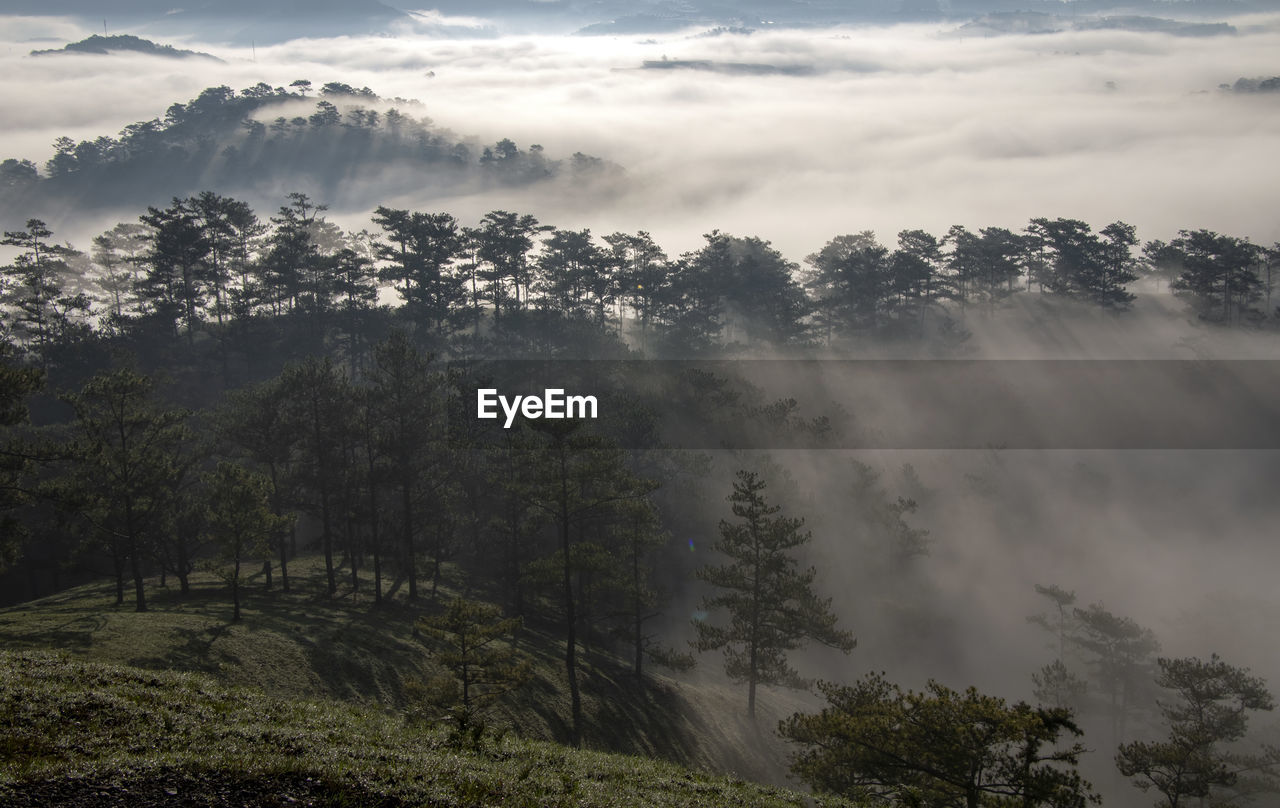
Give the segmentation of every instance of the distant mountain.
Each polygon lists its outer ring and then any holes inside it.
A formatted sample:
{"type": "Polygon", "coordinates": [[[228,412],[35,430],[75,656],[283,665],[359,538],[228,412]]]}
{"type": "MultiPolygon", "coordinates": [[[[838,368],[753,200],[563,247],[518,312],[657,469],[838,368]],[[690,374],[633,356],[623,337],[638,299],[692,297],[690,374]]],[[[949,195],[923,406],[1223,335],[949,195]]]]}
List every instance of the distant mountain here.
{"type": "Polygon", "coordinates": [[[394,17],[403,16],[403,12],[376,0],[199,0],[193,2],[177,4],[171,0],[62,0],[8,0],[5,4],[5,13],[37,15],[69,15],[93,17],[158,17],[166,15],[205,17],[285,17],[303,18],[311,16],[373,16],[394,17]]]}
{"type": "Polygon", "coordinates": [[[1011,34],[1049,34],[1067,31],[1110,30],[1163,33],[1176,36],[1193,37],[1232,35],[1237,33],[1236,28],[1226,23],[1194,22],[1143,16],[1066,17],[1040,12],[1017,11],[990,13],[964,24],[949,34],[957,37],[1006,35],[1011,34]]]}
{"type": "Polygon", "coordinates": [[[149,40],[130,35],[121,35],[109,36],[93,35],[83,40],[68,44],[61,49],[31,50],[31,56],[83,53],[106,55],[117,52],[134,52],[168,58],[198,58],[222,62],[217,57],[201,52],[177,49],[169,45],[162,45],[149,40]]]}
{"type": "Polygon", "coordinates": [[[1241,77],[1232,85],[1222,85],[1222,89],[1228,89],[1240,93],[1280,93],[1280,76],[1249,78],[1241,77]]]}
{"type": "MultiPolygon", "coordinates": [[[[660,34],[692,28],[803,28],[836,24],[916,22],[929,20],[961,22],[995,12],[1033,12],[1069,16],[1146,15],[1149,19],[1174,14],[1191,18],[1280,10],[1280,0],[997,0],[639,0],[433,0],[429,3],[401,0],[139,0],[5,0],[3,14],[74,16],[112,30],[131,30],[151,36],[194,35],[205,41],[268,42],[298,38],[385,33],[426,26],[437,35],[439,26],[403,9],[431,9],[447,17],[456,16],[485,20],[488,28],[497,31],[550,31],[613,36],[660,34]]],[[[1201,35],[1214,32],[1185,29],[1179,35],[1201,35]]]]}
{"type": "Polygon", "coordinates": [[[704,60],[645,60],[641,68],[648,70],[696,70],[737,75],[759,76],[766,75],[778,75],[801,76],[813,75],[816,71],[811,65],[776,65],[761,63],[739,63],[704,60]]]}
{"type": "Polygon", "coordinates": [[[109,3],[90,0],[6,0],[4,10],[7,14],[72,16],[103,24],[118,30],[124,26],[150,34],[198,35],[205,41],[254,41],[261,43],[303,37],[315,37],[384,32],[397,22],[412,20],[408,14],[376,0],[196,0],[180,3],[173,0],[115,0],[109,3]]]}

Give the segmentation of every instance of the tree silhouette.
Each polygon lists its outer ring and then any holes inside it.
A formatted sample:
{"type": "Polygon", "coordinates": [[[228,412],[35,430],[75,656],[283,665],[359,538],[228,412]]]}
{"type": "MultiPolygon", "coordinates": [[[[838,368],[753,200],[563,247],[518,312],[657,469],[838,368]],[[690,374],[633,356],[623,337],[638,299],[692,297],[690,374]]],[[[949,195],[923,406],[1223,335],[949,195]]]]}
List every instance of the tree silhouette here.
{"type": "Polygon", "coordinates": [[[657,485],[635,477],[625,467],[621,450],[610,441],[582,430],[582,421],[537,421],[534,429],[542,438],[530,472],[531,483],[530,500],[555,528],[558,541],[557,559],[562,584],[561,601],[566,639],[565,664],[570,687],[572,719],[572,742],[576,746],[581,743],[582,731],[581,699],[578,678],[577,648],[578,644],[579,603],[575,587],[575,562],[579,560],[573,539],[580,526],[609,517],[621,504],[645,497],[657,485]]]}
{"type": "Polygon", "coordinates": [[[62,499],[90,524],[113,558],[117,582],[117,605],[124,603],[125,564],[134,583],[136,611],[147,611],[143,577],[144,565],[177,502],[177,491],[195,459],[189,452],[192,442],[185,411],[164,408],[153,400],[153,384],[149,379],[127,369],[95,376],[78,394],[65,396],[76,414],[65,453],[71,466],[60,487],[62,499]]]}
{"type": "Polygon", "coordinates": [[[1268,746],[1261,754],[1239,752],[1230,745],[1245,738],[1249,712],[1273,710],[1274,702],[1262,679],[1249,675],[1248,670],[1230,666],[1214,654],[1207,662],[1196,658],[1160,659],[1156,684],[1174,694],[1176,700],[1161,704],[1161,712],[1170,735],[1164,740],[1126,743],[1119,748],[1115,761],[1119,771],[1144,792],[1153,789],[1162,796],[1155,804],[1163,808],[1173,808],[1208,799],[1215,805],[1229,804],[1217,797],[1236,784],[1242,774],[1251,773],[1268,779],[1272,791],[1280,784],[1280,750],[1268,746]]]}
{"type": "Polygon", "coordinates": [[[721,521],[716,550],[732,559],[728,565],[703,567],[696,576],[716,588],[716,594],[704,597],[703,608],[727,610],[728,624],[719,626],[703,620],[694,623],[698,635],[694,646],[701,652],[724,649],[726,673],[735,681],[748,683],[748,716],[754,718],[757,684],[803,687],[803,679],[789,666],[786,654],[811,640],[848,652],[857,644],[850,633],[836,628],[836,617],[830,610],[830,600],[821,600],[812,589],[816,569],[800,570],[792,551],[808,542],[812,535],[803,529],[803,520],[779,516],[780,506],[767,504],[763,494],[766,484],[756,473],[739,470],[730,500],[737,522],[721,521]]]}
{"type": "Polygon", "coordinates": [[[273,537],[280,535],[290,521],[273,513],[270,505],[271,485],[267,478],[234,463],[220,462],[214,472],[206,476],[207,528],[219,550],[219,562],[232,564],[230,572],[218,570],[231,584],[233,600],[233,621],[241,620],[240,577],[242,562],[248,558],[269,554],[273,537]]]}
{"type": "Polygon", "coordinates": [[[1117,616],[1106,610],[1102,604],[1096,603],[1085,609],[1074,608],[1073,613],[1079,629],[1073,641],[1091,656],[1092,673],[1107,701],[1105,707],[1110,719],[1113,745],[1125,736],[1128,717],[1143,706],[1154,654],[1159,651],[1160,645],[1153,632],[1140,626],[1130,618],[1117,616]]]}
{"type": "Polygon", "coordinates": [[[1255,268],[1261,249],[1246,240],[1202,230],[1182,230],[1170,245],[1181,254],[1182,273],[1171,283],[1171,288],[1189,301],[1193,309],[1204,319],[1229,324],[1239,322],[1262,296],[1262,284],[1255,268]]]}
{"type": "Polygon", "coordinates": [[[74,253],[70,248],[51,243],[52,233],[41,219],[29,219],[24,230],[5,232],[0,244],[15,247],[20,251],[12,264],[0,268],[0,301],[12,309],[11,331],[37,359],[43,369],[48,369],[51,355],[56,345],[76,338],[80,320],[89,314],[90,302],[85,293],[71,293],[66,287],[72,273],[67,261],[74,253]]]}
{"type": "Polygon", "coordinates": [[[1061,738],[1081,735],[1068,710],[1033,708],[1024,703],[1010,704],[972,688],[960,693],[931,680],[921,692],[904,691],[873,672],[849,687],[822,682],[819,686],[828,703],[818,714],[796,714],[779,724],[779,734],[803,748],[792,757],[792,771],[819,791],[838,794],[860,802],[963,808],[1002,806],[1081,808],[1101,800],[1076,770],[1084,748],[1079,742],[1062,745],[1061,738]]]}
{"type": "Polygon", "coordinates": [[[26,478],[31,468],[33,453],[15,433],[17,428],[28,423],[27,398],[42,387],[45,378],[39,371],[14,365],[9,360],[7,347],[0,344],[0,440],[0,573],[4,572],[17,558],[20,550],[20,543],[27,533],[24,522],[16,517],[14,511],[30,500],[31,487],[26,478]]]}
{"type": "Polygon", "coordinates": [[[431,682],[431,699],[445,709],[453,721],[460,740],[483,729],[482,718],[503,696],[522,685],[531,675],[531,663],[514,649],[513,636],[522,626],[521,617],[502,618],[500,609],[488,604],[456,598],[449,602],[442,614],[418,618],[417,627],[426,640],[435,660],[449,671],[449,677],[431,682]]]}

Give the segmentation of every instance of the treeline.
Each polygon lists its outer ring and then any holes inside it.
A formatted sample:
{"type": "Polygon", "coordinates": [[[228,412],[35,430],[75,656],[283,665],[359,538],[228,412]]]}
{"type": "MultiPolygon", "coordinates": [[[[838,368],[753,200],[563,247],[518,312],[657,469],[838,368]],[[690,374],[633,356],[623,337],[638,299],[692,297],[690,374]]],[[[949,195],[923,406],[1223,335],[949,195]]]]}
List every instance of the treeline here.
{"type": "Polygon", "coordinates": [[[228,86],[210,87],[191,101],[171,104],[161,117],[128,125],[115,137],[107,135],[78,141],[64,136],[53,141],[54,155],[41,167],[31,160],[12,156],[0,162],[0,203],[11,211],[56,198],[80,204],[115,204],[153,195],[156,189],[179,196],[209,185],[246,188],[284,183],[291,186],[302,177],[313,179],[318,187],[333,190],[357,176],[370,177],[385,185],[384,172],[409,173],[421,179],[427,171],[432,184],[472,181],[509,185],[535,182],[567,171],[581,179],[614,170],[602,160],[577,152],[567,162],[549,158],[538,144],[523,150],[507,138],[490,145],[477,144],[400,109],[414,102],[382,99],[371,90],[336,82],[325,83],[314,98],[309,80],[299,79],[286,88],[260,83],[237,92],[228,86]]]}
{"type": "Polygon", "coordinates": [[[124,347],[159,364],[175,359],[150,356],[184,342],[189,355],[213,353],[224,387],[272,372],[270,355],[294,358],[328,352],[354,370],[367,365],[371,346],[397,325],[411,331],[419,345],[450,356],[690,356],[740,355],[743,351],[853,345],[866,339],[962,341],[968,313],[991,311],[1018,293],[1043,294],[1122,311],[1136,298],[1128,286],[1145,274],[1167,283],[1200,319],[1231,325],[1274,323],[1273,274],[1280,251],[1205,230],[1183,230],[1174,240],[1139,243],[1133,227],[1117,222],[1096,232],[1081,220],[1037,218],[1024,229],[952,227],[943,238],[921,230],[903,230],[892,250],[868,232],[835,237],[798,266],[761,239],[711,232],[697,250],[673,258],[644,231],[595,237],[588,231],[556,229],[529,215],[495,210],[470,227],[450,215],[379,207],[373,215],[374,231],[346,232],[323,218],[325,208],[299,192],[265,222],[245,202],[206,192],[148,212],[95,238],[88,255],[60,243],[39,219],[3,238],[19,254],[3,271],[6,337],[25,358],[43,368],[86,361],[93,348],[124,347]]]}

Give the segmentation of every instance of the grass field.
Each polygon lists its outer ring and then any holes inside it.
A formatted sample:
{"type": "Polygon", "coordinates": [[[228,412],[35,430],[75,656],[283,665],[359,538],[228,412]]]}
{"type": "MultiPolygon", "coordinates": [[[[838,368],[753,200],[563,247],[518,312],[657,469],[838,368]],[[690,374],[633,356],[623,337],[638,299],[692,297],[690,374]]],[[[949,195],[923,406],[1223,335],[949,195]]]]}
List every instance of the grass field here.
{"type": "Polygon", "coordinates": [[[499,806],[799,806],[813,803],[799,793],[702,773],[647,758],[576,750],[550,743],[502,737],[465,750],[450,743],[440,729],[405,721],[390,711],[332,701],[285,699],[226,685],[204,674],[161,672],[77,660],[48,652],[0,652],[0,803],[16,808],[53,805],[150,805],[499,806]]]}
{"type": "MultiPolygon", "coordinates": [[[[211,575],[195,575],[191,593],[150,586],[149,612],[135,613],[131,600],[117,608],[111,583],[92,584],[0,611],[0,647],[5,649],[6,722],[17,722],[11,678],[18,675],[27,696],[52,711],[91,714],[107,705],[137,702],[155,713],[122,713],[122,726],[178,726],[190,743],[219,746],[188,758],[172,746],[136,749],[119,759],[122,733],[92,734],[111,727],[96,718],[75,727],[91,736],[79,742],[58,738],[58,724],[22,734],[4,749],[6,779],[40,777],[83,770],[100,779],[111,771],[168,771],[179,780],[196,768],[250,778],[289,772],[289,738],[305,738],[308,776],[328,776],[319,761],[326,753],[344,759],[341,771],[365,771],[359,732],[439,756],[440,739],[426,729],[410,730],[402,717],[411,700],[404,684],[439,673],[413,627],[417,617],[439,607],[430,598],[411,606],[398,591],[376,608],[367,589],[354,600],[347,585],[332,599],[324,592],[318,559],[300,558],[291,564],[291,593],[250,582],[240,623],[233,623],[227,587],[211,575]],[[146,671],[156,671],[159,692],[193,698],[204,704],[175,712],[143,698],[146,671]],[[331,750],[324,750],[311,715],[333,716],[344,728],[331,750]],[[227,694],[236,708],[224,714],[215,709],[212,693],[227,694]],[[275,720],[252,716],[254,712],[289,720],[292,729],[272,728],[275,720]],[[265,757],[249,736],[281,751],[265,757]],[[126,667],[80,667],[81,660],[126,667]],[[68,756],[66,748],[89,750],[68,756]]],[[[586,723],[583,753],[535,743],[568,739],[570,712],[563,663],[563,641],[548,627],[530,625],[521,635],[520,648],[534,659],[534,678],[492,716],[491,723],[509,732],[496,754],[527,759],[542,778],[551,770],[547,755],[573,755],[573,766],[589,768],[605,760],[619,778],[628,766],[661,785],[688,776],[719,789],[752,787],[709,777],[714,772],[785,785],[787,748],[772,732],[777,717],[810,704],[801,696],[763,691],[754,724],[744,716],[745,690],[704,677],[694,683],[651,674],[642,685],[622,660],[597,648],[585,656],[581,674],[586,723]],[[686,768],[669,770],[641,757],[666,759],[686,768]],[[607,752],[642,756],[614,759],[607,752]]],[[[527,804],[490,789],[510,779],[511,771],[485,758],[494,782],[475,786],[498,804],[527,804]]],[[[567,786],[540,781],[519,792],[541,795],[532,804],[557,804],[567,786]]],[[[758,804],[789,804],[795,795],[761,789],[758,804]]],[[[450,780],[451,804],[490,804],[467,801],[467,785],[450,780]]],[[[386,747],[392,780],[400,783],[402,755],[386,747]]],[[[413,805],[430,793],[406,786],[395,798],[413,805]]],[[[682,800],[608,803],[589,800],[580,804],[692,804],[682,800]]]]}

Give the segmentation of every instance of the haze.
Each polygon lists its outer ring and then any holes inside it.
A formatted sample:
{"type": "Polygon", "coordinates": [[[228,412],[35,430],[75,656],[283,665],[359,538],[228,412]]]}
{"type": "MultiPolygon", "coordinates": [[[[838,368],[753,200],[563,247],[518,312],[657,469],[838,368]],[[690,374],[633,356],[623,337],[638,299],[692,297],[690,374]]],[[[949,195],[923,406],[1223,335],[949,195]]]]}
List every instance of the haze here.
{"type": "MultiPolygon", "coordinates": [[[[217,56],[222,63],[132,55],[32,57],[27,53],[102,32],[68,19],[0,17],[0,158],[49,159],[55,137],[93,138],[154,117],[210,86],[288,85],[297,78],[369,87],[392,105],[485,145],[507,138],[561,160],[579,151],[616,163],[626,172],[616,183],[590,190],[555,181],[511,190],[389,193],[376,177],[355,179],[328,203],[330,218],[353,230],[368,226],[375,205],[452,213],[469,226],[494,208],[529,213],[558,228],[650,233],[671,256],[698,248],[711,230],[764,238],[797,263],[836,235],[871,230],[890,246],[902,229],[921,228],[942,236],[952,224],[1020,230],[1033,217],[1081,218],[1098,229],[1118,219],[1136,226],[1139,240],[1174,238],[1180,229],[1207,228],[1267,245],[1278,241],[1280,94],[1232,92],[1235,80],[1280,75],[1280,14],[1225,18],[1237,33],[1195,38],[1117,30],[981,37],[960,36],[959,22],[707,33],[705,29],[639,36],[513,35],[488,20],[430,14],[393,36],[353,36],[242,46],[192,37],[155,39],[217,56]]],[[[816,533],[810,558],[860,645],[853,657],[816,653],[803,660],[809,671],[844,680],[881,668],[915,687],[931,676],[960,687],[973,684],[1014,699],[1030,697],[1030,673],[1046,661],[1041,633],[1024,619],[1048,606],[1032,585],[1054,583],[1156,630],[1169,656],[1221,654],[1280,685],[1280,653],[1262,639],[1280,616],[1273,594],[1276,454],[1271,452],[994,451],[988,452],[778,452],[772,460],[720,454],[699,546],[710,547],[733,470],[757,461],[778,471],[775,488],[816,533]],[[854,459],[875,466],[889,500],[911,495],[901,469],[909,461],[930,493],[908,521],[931,532],[931,549],[905,577],[914,589],[888,592],[850,526],[862,519],[849,488],[854,459]],[[931,643],[905,648],[894,630],[908,623],[931,643]]],[[[1147,281],[1131,312],[1041,305],[1029,292],[994,316],[970,315],[964,352],[987,358],[1275,358],[1275,329],[1214,330],[1193,321],[1181,301],[1147,281]]],[[[35,213],[76,246],[142,211],[135,205],[84,214],[73,206],[35,213]]],[[[678,582],[665,629],[682,642],[705,589],[693,579],[678,582]]],[[[1149,804],[1113,773],[1104,749],[1089,763],[1116,806],[1149,804]]],[[[286,200],[249,197],[263,219],[286,200]]],[[[680,526],[673,538],[694,551],[694,527],[680,526]]],[[[708,657],[699,676],[718,677],[719,661],[708,657]]],[[[818,391],[796,392],[809,405],[818,391]]]]}
{"type": "Polygon", "coordinates": [[[648,229],[671,252],[694,248],[711,228],[767,238],[796,261],[836,234],[872,228],[886,241],[907,226],[942,232],[950,225],[1021,227],[1032,216],[1068,216],[1101,225],[1119,218],[1136,225],[1142,238],[1170,238],[1180,228],[1207,227],[1269,243],[1280,235],[1271,204],[1280,176],[1273,152],[1280,107],[1266,94],[1235,94],[1217,89],[1242,77],[1272,76],[1280,46],[1280,16],[1233,19],[1238,35],[1194,38],[1112,31],[973,38],[956,37],[954,24],[771,31],[700,38],[694,30],[662,37],[494,36],[476,20],[451,20],[453,31],[475,30],[477,38],[381,37],[300,40],[254,48],[215,46],[193,39],[172,44],[218,55],[225,65],[121,55],[29,58],[28,50],[94,33],[70,23],[23,18],[7,19],[0,94],[4,155],[46,160],[54,137],[114,134],[128,123],[162,116],[169,103],[193,97],[206,86],[284,85],[297,78],[368,86],[383,96],[419,100],[437,124],[490,143],[507,136],[523,147],[538,142],[555,158],[581,151],[619,163],[628,171],[625,189],[605,199],[568,192],[380,199],[375,189],[350,188],[349,198],[328,200],[336,212],[361,220],[377,202],[449,211],[468,221],[495,207],[532,212],[545,222],[597,231],[648,229]],[[697,69],[639,69],[664,58],[804,69],[805,75],[737,75],[697,69]]]}

